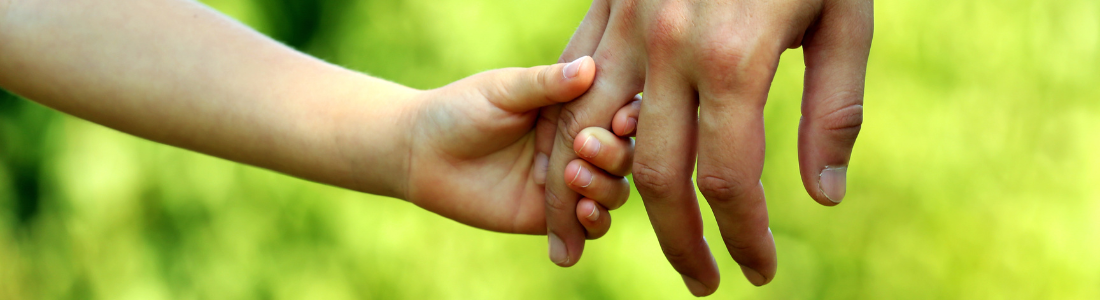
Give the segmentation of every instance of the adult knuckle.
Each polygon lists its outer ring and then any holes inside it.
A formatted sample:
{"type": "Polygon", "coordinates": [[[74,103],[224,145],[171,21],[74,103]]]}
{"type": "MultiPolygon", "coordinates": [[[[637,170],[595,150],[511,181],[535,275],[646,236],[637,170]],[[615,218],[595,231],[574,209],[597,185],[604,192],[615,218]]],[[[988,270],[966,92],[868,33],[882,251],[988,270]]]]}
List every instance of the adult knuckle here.
{"type": "Polygon", "coordinates": [[[662,247],[662,252],[668,261],[674,266],[687,265],[690,263],[691,257],[691,251],[686,248],[679,247],[673,246],[667,247],[662,247]]]}
{"type": "Polygon", "coordinates": [[[668,261],[676,268],[683,266],[688,266],[692,264],[694,259],[699,259],[693,255],[703,252],[702,248],[707,247],[705,242],[700,241],[700,242],[687,245],[666,245],[662,242],[662,252],[668,261]]]}
{"type": "Polygon", "coordinates": [[[709,33],[695,40],[694,48],[698,57],[705,62],[710,63],[715,63],[727,66],[741,64],[747,59],[752,43],[748,41],[742,36],[721,34],[719,33],[709,33]]]}
{"type": "Polygon", "coordinates": [[[743,180],[738,180],[728,176],[706,175],[700,174],[698,184],[700,191],[709,202],[713,204],[725,204],[742,198],[746,195],[750,185],[746,184],[743,180]]]}
{"type": "Polygon", "coordinates": [[[819,118],[820,125],[823,130],[834,139],[847,142],[854,142],[860,131],[863,123],[863,108],[862,104],[845,105],[824,115],[819,118]]]}
{"type": "Polygon", "coordinates": [[[584,117],[583,111],[576,108],[571,105],[567,105],[562,107],[558,120],[557,135],[558,133],[560,139],[570,145],[585,127],[582,122],[584,117]]]}
{"type": "MultiPolygon", "coordinates": [[[[609,1],[609,10],[619,17],[614,21],[621,22],[623,26],[617,26],[622,33],[630,33],[632,28],[636,28],[636,23],[639,19],[639,5],[640,0],[619,0],[615,1],[609,1]]],[[[597,1],[593,1],[594,6],[597,1]]]]}
{"type": "Polygon", "coordinates": [[[679,180],[673,170],[663,165],[639,161],[633,162],[633,174],[636,186],[640,193],[651,196],[653,200],[668,199],[672,197],[674,184],[679,180]]]}
{"type": "Polygon", "coordinates": [[[771,58],[759,39],[749,36],[717,33],[708,35],[698,40],[694,48],[697,56],[701,63],[699,64],[701,75],[707,78],[711,78],[719,82],[738,83],[764,77],[767,73],[771,58]]]}
{"type": "Polygon", "coordinates": [[[546,195],[546,208],[552,212],[563,212],[569,210],[568,206],[563,199],[550,189],[547,189],[545,193],[546,195]]]}
{"type": "Polygon", "coordinates": [[[749,252],[755,249],[753,244],[742,238],[737,237],[732,235],[728,236],[724,235],[722,236],[723,242],[730,251],[740,253],[744,253],[749,252]]]}
{"type": "Polygon", "coordinates": [[[664,9],[654,15],[650,23],[646,26],[646,30],[644,36],[648,49],[653,52],[658,53],[680,48],[686,41],[690,27],[690,21],[682,11],[677,9],[664,9]]]}

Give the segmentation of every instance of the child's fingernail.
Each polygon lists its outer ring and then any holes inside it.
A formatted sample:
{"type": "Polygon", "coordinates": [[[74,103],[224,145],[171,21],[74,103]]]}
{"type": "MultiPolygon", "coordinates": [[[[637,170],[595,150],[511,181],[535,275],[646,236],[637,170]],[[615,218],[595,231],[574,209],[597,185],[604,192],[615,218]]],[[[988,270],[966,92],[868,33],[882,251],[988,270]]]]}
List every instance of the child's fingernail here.
{"type": "Polygon", "coordinates": [[[844,198],[846,191],[846,166],[834,167],[830,166],[826,166],[819,176],[819,185],[821,191],[827,199],[835,203],[840,203],[844,198]]]}
{"type": "Polygon", "coordinates": [[[593,136],[588,136],[585,140],[577,154],[585,158],[592,158],[596,157],[599,152],[601,148],[601,144],[598,139],[593,136]]]}
{"type": "Polygon", "coordinates": [[[636,118],[628,118],[626,128],[626,133],[628,134],[635,131],[638,121],[636,118]]]}
{"type": "Polygon", "coordinates": [[[545,184],[545,179],[547,174],[548,168],[548,157],[546,154],[539,152],[535,157],[533,174],[535,182],[538,184],[545,184]]]}
{"type": "Polygon", "coordinates": [[[591,212],[585,217],[590,221],[595,222],[598,220],[599,216],[599,210],[595,204],[592,205],[592,207],[591,212]]]}
{"type": "Polygon", "coordinates": [[[563,74],[566,79],[571,79],[575,77],[579,74],[581,68],[585,62],[585,58],[588,56],[584,56],[573,61],[566,65],[563,70],[563,74]]]}
{"type": "Polygon", "coordinates": [[[592,175],[590,171],[586,168],[582,166],[579,166],[577,172],[574,177],[570,182],[570,185],[582,187],[588,187],[592,182],[592,175]]]}
{"type": "Polygon", "coordinates": [[[560,265],[564,264],[568,262],[568,256],[566,252],[565,246],[562,240],[557,236],[553,233],[551,231],[548,235],[549,253],[550,259],[556,264],[560,265]]]}

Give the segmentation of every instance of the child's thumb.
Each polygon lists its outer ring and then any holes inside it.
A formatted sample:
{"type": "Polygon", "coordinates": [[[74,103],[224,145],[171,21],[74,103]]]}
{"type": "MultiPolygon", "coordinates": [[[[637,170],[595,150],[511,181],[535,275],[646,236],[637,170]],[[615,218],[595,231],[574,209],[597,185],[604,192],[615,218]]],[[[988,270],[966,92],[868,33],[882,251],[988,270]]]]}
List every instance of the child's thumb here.
{"type": "Polygon", "coordinates": [[[523,113],[546,106],[570,101],[585,93],[593,83],[595,75],[595,64],[591,57],[586,56],[569,63],[562,63],[546,66],[500,70],[485,91],[485,95],[490,102],[507,111],[519,113],[523,113]]]}

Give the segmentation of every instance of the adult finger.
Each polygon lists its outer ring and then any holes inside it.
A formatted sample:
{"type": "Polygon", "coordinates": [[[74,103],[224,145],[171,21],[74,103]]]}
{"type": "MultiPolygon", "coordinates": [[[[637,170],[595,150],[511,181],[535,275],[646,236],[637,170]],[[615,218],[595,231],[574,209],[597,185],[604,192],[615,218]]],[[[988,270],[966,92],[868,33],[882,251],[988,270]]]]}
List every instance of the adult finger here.
{"type": "Polygon", "coordinates": [[[827,2],[823,7],[821,20],[809,33],[804,44],[806,70],[801,121],[799,131],[799,160],[802,180],[807,191],[817,202],[826,205],[836,205],[842,201],[846,193],[846,173],[852,150],[863,121],[863,94],[867,62],[873,34],[873,3],[869,0],[843,0],[827,2]]]}
{"type": "MultiPolygon", "coordinates": [[[[606,0],[594,0],[584,18],[572,37],[559,59],[559,63],[574,60],[581,57],[594,55],[608,23],[609,13],[609,6],[606,0]]],[[[544,185],[548,169],[549,161],[549,156],[552,151],[557,123],[561,108],[561,104],[544,107],[540,111],[540,117],[536,125],[536,153],[533,171],[533,177],[536,183],[544,185]]]]}
{"type": "MultiPolygon", "coordinates": [[[[488,78],[478,86],[487,100],[503,110],[515,113],[525,113],[542,107],[573,100],[585,93],[594,82],[596,68],[591,57],[585,56],[568,63],[561,63],[548,66],[540,66],[523,69],[521,68],[503,69],[487,73],[488,78]]],[[[474,77],[481,80],[486,77],[474,77]]]]}
{"type": "MultiPolygon", "coordinates": [[[[577,100],[563,105],[559,119],[545,187],[549,252],[551,260],[560,266],[571,266],[579,260],[583,251],[586,235],[583,227],[575,215],[576,204],[580,197],[576,192],[572,191],[563,179],[566,165],[577,157],[572,150],[574,141],[582,129],[595,126],[609,128],[613,114],[627,102],[632,96],[640,91],[642,84],[642,66],[636,61],[640,55],[626,37],[618,35],[605,35],[594,55],[598,75],[591,89],[577,100]]],[[[609,26],[608,32],[615,32],[612,27],[625,25],[621,24],[609,26]]]]}
{"type": "Polygon", "coordinates": [[[549,156],[552,151],[558,119],[561,108],[561,104],[557,104],[544,107],[539,109],[539,116],[536,122],[535,129],[535,147],[536,153],[532,169],[532,177],[535,182],[540,185],[544,185],[549,163],[549,156]]]}
{"type": "Polygon", "coordinates": [[[611,216],[607,209],[597,202],[592,199],[582,198],[578,203],[576,211],[577,216],[587,233],[587,239],[597,239],[606,234],[610,227],[611,223],[611,216]]]}
{"type": "Polygon", "coordinates": [[[634,179],[664,254],[671,264],[681,275],[690,292],[696,296],[709,295],[717,289],[720,279],[716,263],[703,236],[703,225],[691,177],[693,172],[696,149],[697,113],[695,92],[684,77],[671,68],[666,68],[651,63],[646,79],[645,88],[646,105],[642,106],[638,126],[637,147],[633,170],[634,179]]]}
{"type": "Polygon", "coordinates": [[[610,175],[595,167],[583,160],[579,159],[575,159],[567,165],[565,170],[564,179],[572,190],[588,198],[595,200],[610,209],[615,209],[624,204],[629,196],[629,183],[625,177],[610,175]]]}
{"type": "Polygon", "coordinates": [[[700,102],[699,117],[699,165],[697,184],[713,211],[725,244],[730,254],[740,266],[743,274],[753,284],[759,286],[766,284],[774,277],[777,265],[774,241],[768,226],[768,216],[764,193],[760,180],[764,159],[764,133],[763,108],[780,54],[784,47],[777,43],[761,42],[745,42],[733,45],[711,46],[722,51],[709,51],[699,57],[706,62],[697,72],[700,102]]]}
{"type": "Polygon", "coordinates": [[[573,145],[573,150],[579,157],[610,174],[621,177],[629,174],[633,159],[634,151],[634,140],[627,138],[621,138],[614,135],[606,129],[599,127],[590,127],[581,131],[574,140],[573,145]]]}
{"type": "Polygon", "coordinates": [[[584,18],[567,45],[560,58],[558,63],[570,61],[583,56],[592,56],[598,47],[608,23],[610,11],[607,0],[594,0],[584,18]]]}
{"type": "Polygon", "coordinates": [[[622,137],[631,137],[635,136],[639,113],[640,113],[642,96],[636,94],[634,100],[629,104],[620,109],[615,115],[613,119],[612,128],[615,134],[622,137]]]}
{"type": "MultiPolygon", "coordinates": [[[[574,60],[581,57],[593,55],[599,44],[607,25],[609,16],[609,7],[606,0],[594,0],[584,18],[559,59],[559,63],[574,60]]],[[[561,108],[561,104],[544,107],[540,111],[540,117],[536,125],[536,153],[533,171],[533,177],[536,183],[545,184],[549,161],[549,156],[552,151],[557,123],[561,108]]]]}

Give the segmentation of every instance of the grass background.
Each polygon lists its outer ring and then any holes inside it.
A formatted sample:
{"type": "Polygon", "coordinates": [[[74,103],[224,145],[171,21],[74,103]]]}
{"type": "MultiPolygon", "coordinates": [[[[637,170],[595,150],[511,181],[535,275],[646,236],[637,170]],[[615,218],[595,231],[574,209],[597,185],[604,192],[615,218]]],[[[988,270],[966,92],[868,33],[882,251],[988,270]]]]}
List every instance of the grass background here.
{"type": "MultiPolygon", "coordinates": [[[[1100,295],[1100,33],[1100,3],[1092,0],[895,0],[875,3],[876,27],[866,86],[865,123],[851,162],[848,198],[837,208],[820,207],[805,195],[797,170],[796,136],[802,78],[801,49],[785,52],[766,109],[768,156],[763,176],[780,263],[777,278],[765,288],[748,285],[721,243],[711,243],[725,278],[716,299],[1099,299],[1100,295]]],[[[13,96],[0,93],[0,299],[671,299],[691,296],[660,252],[639,197],[615,212],[612,232],[589,245],[580,264],[566,270],[548,262],[544,237],[497,234],[467,227],[399,201],[337,189],[145,141],[52,111],[13,96]]],[[[292,46],[343,66],[418,88],[432,88],[486,69],[554,63],[590,3],[580,0],[207,0],[207,4],[292,46]]],[[[712,217],[704,204],[708,239],[720,239],[712,217]]]]}

